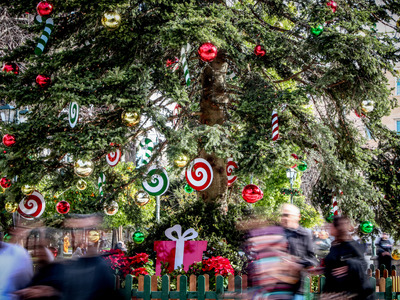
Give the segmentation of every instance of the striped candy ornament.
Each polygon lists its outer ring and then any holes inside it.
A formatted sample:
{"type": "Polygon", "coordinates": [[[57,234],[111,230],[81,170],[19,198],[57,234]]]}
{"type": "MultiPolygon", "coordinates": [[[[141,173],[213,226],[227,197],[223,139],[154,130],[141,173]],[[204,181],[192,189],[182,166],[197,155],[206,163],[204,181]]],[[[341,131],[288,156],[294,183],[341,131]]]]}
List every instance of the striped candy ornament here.
{"type": "Polygon", "coordinates": [[[150,177],[150,180],[143,181],[142,186],[145,191],[150,195],[155,196],[160,196],[162,195],[168,190],[169,186],[169,178],[167,173],[165,169],[163,168],[157,168],[156,166],[152,166],[148,171],[147,176],[150,177]]]}
{"type": "Polygon", "coordinates": [[[43,195],[38,192],[39,191],[34,191],[33,193],[24,199],[20,202],[17,210],[20,215],[24,218],[28,220],[31,220],[35,218],[39,218],[43,213],[45,209],[46,204],[43,195]]]}
{"type": "Polygon", "coordinates": [[[187,86],[189,86],[191,82],[189,72],[187,58],[187,56],[191,48],[190,44],[188,43],[187,42],[186,49],[183,46],[181,49],[181,58],[180,60],[182,64],[185,78],[185,83],[186,81],[187,86]]]}
{"type": "Polygon", "coordinates": [[[116,151],[114,152],[108,153],[106,157],[106,160],[109,166],[110,165],[112,167],[116,166],[119,162],[121,158],[122,154],[120,150],[121,149],[116,149],[116,151]]]}
{"type": "Polygon", "coordinates": [[[79,105],[75,102],[71,102],[69,106],[68,115],[69,123],[72,129],[73,128],[74,128],[78,121],[79,117],[79,105]]]}
{"type": "Polygon", "coordinates": [[[154,148],[154,144],[152,140],[151,139],[146,137],[147,138],[142,139],[141,143],[140,141],[140,146],[143,152],[143,154],[141,158],[141,164],[148,164],[150,161],[151,156],[154,148]]]}
{"type": "MultiPolygon", "coordinates": [[[[333,195],[332,202],[333,202],[332,206],[332,210],[331,211],[335,216],[339,215],[339,212],[338,205],[336,192],[334,192],[333,195]]],[[[340,189],[339,192],[340,193],[341,193],[340,189]]]]}
{"type": "Polygon", "coordinates": [[[195,158],[190,164],[186,171],[185,176],[188,184],[194,189],[198,191],[202,191],[208,188],[211,184],[213,180],[213,170],[209,162],[202,158],[195,158]]]}
{"type": "Polygon", "coordinates": [[[274,110],[272,113],[272,141],[276,141],[279,137],[279,133],[278,116],[277,111],[274,110]]]}
{"type": "Polygon", "coordinates": [[[98,183],[99,193],[102,197],[103,195],[103,184],[104,186],[106,182],[106,178],[105,174],[101,173],[100,172],[98,179],[98,183]]]}
{"type": "Polygon", "coordinates": [[[45,27],[40,38],[39,39],[38,43],[34,51],[36,55],[40,55],[42,54],[47,43],[51,33],[54,27],[54,22],[52,18],[45,18],[40,16],[36,16],[35,21],[36,24],[40,24],[45,21],[45,27]]]}
{"type": "Polygon", "coordinates": [[[230,186],[237,180],[237,176],[232,175],[232,171],[233,173],[234,169],[238,169],[238,165],[237,162],[233,161],[233,158],[230,158],[227,160],[226,171],[228,179],[228,183],[227,181],[228,186],[230,186]]]}

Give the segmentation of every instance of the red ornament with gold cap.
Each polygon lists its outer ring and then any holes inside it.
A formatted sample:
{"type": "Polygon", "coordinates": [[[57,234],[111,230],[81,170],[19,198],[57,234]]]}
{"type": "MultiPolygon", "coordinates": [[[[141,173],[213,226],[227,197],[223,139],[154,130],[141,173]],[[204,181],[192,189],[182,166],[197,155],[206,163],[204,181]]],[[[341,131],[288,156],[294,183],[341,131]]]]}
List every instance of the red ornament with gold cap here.
{"type": "Polygon", "coordinates": [[[202,60],[206,62],[212,62],[217,56],[217,47],[211,43],[208,42],[203,44],[199,47],[198,53],[201,59],[202,60]]]}
{"type": "Polygon", "coordinates": [[[263,197],[263,193],[261,189],[256,185],[252,184],[249,184],[244,187],[242,191],[242,196],[245,201],[249,203],[254,203],[262,199],[263,197]]]}

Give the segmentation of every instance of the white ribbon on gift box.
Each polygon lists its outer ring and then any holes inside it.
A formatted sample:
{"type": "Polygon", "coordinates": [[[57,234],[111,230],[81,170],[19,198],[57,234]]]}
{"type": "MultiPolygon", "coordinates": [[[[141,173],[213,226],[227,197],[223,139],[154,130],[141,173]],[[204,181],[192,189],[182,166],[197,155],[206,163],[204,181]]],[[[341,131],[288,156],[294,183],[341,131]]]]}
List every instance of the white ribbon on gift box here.
{"type": "Polygon", "coordinates": [[[180,225],[176,225],[167,229],[165,232],[166,237],[173,241],[176,241],[175,260],[174,265],[174,269],[176,269],[181,266],[183,265],[184,250],[185,242],[185,241],[189,240],[194,239],[198,236],[198,233],[192,228],[191,228],[187,230],[182,234],[182,229],[180,225]],[[176,232],[177,236],[177,238],[172,235],[173,232],[176,232]]]}

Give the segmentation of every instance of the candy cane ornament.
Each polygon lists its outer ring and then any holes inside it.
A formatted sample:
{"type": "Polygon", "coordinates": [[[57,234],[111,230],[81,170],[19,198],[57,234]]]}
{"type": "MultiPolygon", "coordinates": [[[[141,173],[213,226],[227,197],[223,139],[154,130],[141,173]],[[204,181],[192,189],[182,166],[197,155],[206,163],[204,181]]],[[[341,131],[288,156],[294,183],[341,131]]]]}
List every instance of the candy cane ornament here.
{"type": "Polygon", "coordinates": [[[39,39],[38,43],[34,51],[36,55],[40,55],[42,54],[47,43],[51,33],[54,27],[54,22],[52,18],[45,18],[41,16],[36,16],[35,21],[36,24],[40,24],[44,22],[45,22],[45,27],[40,38],[39,39]]]}
{"type": "Polygon", "coordinates": [[[211,166],[205,159],[201,158],[195,158],[190,164],[186,171],[185,176],[188,184],[194,189],[198,191],[202,191],[208,188],[211,184],[213,180],[213,171],[211,166]]]}
{"type": "Polygon", "coordinates": [[[101,173],[100,172],[98,179],[98,183],[99,193],[102,197],[104,193],[103,192],[103,184],[104,186],[106,182],[106,178],[105,174],[101,173]]]}
{"type": "Polygon", "coordinates": [[[227,160],[226,171],[228,179],[228,183],[227,181],[228,186],[230,186],[237,180],[237,176],[232,175],[232,171],[233,173],[234,169],[238,169],[238,165],[237,162],[233,161],[233,158],[230,158],[227,160]]]}
{"type": "Polygon", "coordinates": [[[68,115],[69,123],[72,129],[73,128],[74,128],[78,121],[79,117],[79,105],[75,102],[71,102],[69,106],[68,115]]]}
{"type": "Polygon", "coordinates": [[[116,151],[107,154],[106,159],[107,163],[112,167],[115,167],[119,162],[121,158],[122,154],[120,150],[121,149],[116,149],[116,151]]]}
{"type": "Polygon", "coordinates": [[[31,220],[35,218],[39,218],[43,213],[45,209],[46,204],[43,195],[38,192],[39,191],[34,191],[33,193],[24,199],[20,202],[17,210],[20,215],[24,218],[30,220],[31,220]]]}
{"type": "Polygon", "coordinates": [[[169,178],[167,173],[165,169],[163,168],[159,168],[155,166],[152,166],[148,171],[147,176],[150,177],[150,181],[147,180],[142,182],[142,186],[145,191],[150,195],[155,196],[160,196],[164,194],[168,190],[169,186],[169,178]]]}
{"type": "Polygon", "coordinates": [[[151,156],[154,148],[154,144],[152,140],[149,138],[145,138],[140,142],[140,146],[143,152],[142,158],[141,159],[141,163],[144,164],[148,164],[150,161],[151,156]]]}
{"type": "Polygon", "coordinates": [[[272,141],[276,141],[279,137],[279,130],[278,119],[278,115],[276,111],[274,110],[272,113],[272,141]]]}
{"type": "Polygon", "coordinates": [[[187,58],[187,56],[191,48],[191,46],[188,42],[185,49],[185,47],[182,47],[181,50],[181,58],[180,60],[182,64],[185,78],[186,85],[189,86],[191,82],[189,72],[187,58]]]}
{"type": "Polygon", "coordinates": [[[177,126],[176,125],[178,121],[178,116],[180,113],[182,109],[181,105],[177,104],[176,104],[173,110],[173,126],[177,126]]]}

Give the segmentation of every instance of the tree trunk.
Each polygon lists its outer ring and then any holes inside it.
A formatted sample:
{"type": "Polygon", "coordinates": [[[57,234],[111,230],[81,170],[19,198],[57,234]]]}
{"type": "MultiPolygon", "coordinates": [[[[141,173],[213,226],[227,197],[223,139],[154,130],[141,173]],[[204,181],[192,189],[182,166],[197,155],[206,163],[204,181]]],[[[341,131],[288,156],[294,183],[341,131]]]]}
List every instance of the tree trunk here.
{"type": "MultiPolygon", "coordinates": [[[[202,84],[203,92],[200,103],[200,122],[209,126],[220,125],[224,123],[226,118],[225,113],[225,108],[229,101],[229,96],[225,93],[226,79],[226,74],[228,66],[226,59],[226,55],[224,51],[220,51],[215,59],[205,67],[202,76],[202,84]]],[[[203,191],[199,192],[199,196],[206,202],[220,202],[226,209],[227,179],[225,158],[219,158],[213,153],[207,153],[203,148],[200,152],[200,156],[209,162],[213,169],[213,181],[209,188],[203,191]]]]}

